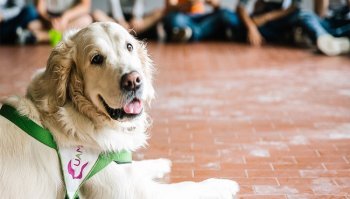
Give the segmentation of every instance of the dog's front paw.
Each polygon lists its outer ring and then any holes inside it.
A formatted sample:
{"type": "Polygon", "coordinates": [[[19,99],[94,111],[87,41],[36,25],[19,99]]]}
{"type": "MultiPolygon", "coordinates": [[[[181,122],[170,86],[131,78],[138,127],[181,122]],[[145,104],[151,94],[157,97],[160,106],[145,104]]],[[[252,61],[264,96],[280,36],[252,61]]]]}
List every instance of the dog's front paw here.
{"type": "Polygon", "coordinates": [[[135,166],[134,167],[137,172],[142,172],[143,176],[146,176],[152,179],[161,178],[162,178],[168,173],[171,171],[171,166],[172,164],[170,160],[166,159],[154,159],[150,160],[145,160],[134,162],[135,166]]]}
{"type": "Polygon", "coordinates": [[[163,159],[148,160],[153,162],[152,163],[153,167],[152,166],[153,174],[153,178],[162,178],[166,175],[164,174],[170,173],[171,169],[172,162],[168,159],[166,159],[162,158],[163,159]]]}
{"type": "Polygon", "coordinates": [[[232,199],[236,198],[236,196],[239,190],[239,185],[235,182],[230,180],[224,179],[209,179],[199,183],[201,191],[202,191],[200,198],[203,199],[232,199]]]}

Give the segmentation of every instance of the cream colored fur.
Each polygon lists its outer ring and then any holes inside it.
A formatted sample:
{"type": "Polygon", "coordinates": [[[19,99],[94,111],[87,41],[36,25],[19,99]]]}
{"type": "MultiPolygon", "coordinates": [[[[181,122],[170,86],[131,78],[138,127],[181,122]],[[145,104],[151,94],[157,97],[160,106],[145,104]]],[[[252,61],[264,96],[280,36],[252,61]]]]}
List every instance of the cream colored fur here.
{"type": "MultiPolygon", "coordinates": [[[[145,145],[148,138],[147,129],[151,123],[144,110],[140,116],[126,121],[111,120],[97,96],[101,95],[109,105],[115,108],[121,107],[125,100],[119,84],[122,75],[136,70],[141,76],[144,86],[142,101],[150,103],[154,96],[154,90],[152,86],[152,63],[143,44],[135,39],[122,27],[113,23],[95,23],[82,30],[68,33],[60,44],[54,48],[48,60],[46,70],[39,71],[34,77],[28,88],[26,97],[10,97],[3,102],[15,106],[19,112],[51,131],[57,143],[61,146],[83,145],[99,152],[108,151],[116,151],[124,149],[133,151],[145,145]],[[91,57],[97,53],[104,55],[106,61],[100,66],[90,65],[91,57]],[[131,43],[135,49],[131,52],[127,51],[126,43],[131,43]]],[[[80,191],[81,198],[149,199],[180,199],[219,198],[225,199],[234,198],[239,186],[233,181],[216,179],[212,179],[198,183],[186,182],[175,184],[159,184],[153,179],[162,177],[165,173],[170,172],[171,161],[164,159],[141,161],[123,165],[112,163],[105,169],[86,182],[80,191]]],[[[0,198],[14,198],[18,199],[39,198],[64,198],[64,184],[60,173],[59,162],[56,152],[32,138],[6,119],[0,116],[0,198]]]]}

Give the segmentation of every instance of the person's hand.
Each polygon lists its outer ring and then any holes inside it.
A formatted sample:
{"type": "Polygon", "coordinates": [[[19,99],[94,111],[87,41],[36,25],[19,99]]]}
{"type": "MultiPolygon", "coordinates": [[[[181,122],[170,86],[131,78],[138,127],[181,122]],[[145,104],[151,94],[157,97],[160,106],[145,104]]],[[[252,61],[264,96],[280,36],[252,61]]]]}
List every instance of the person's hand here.
{"type": "Polygon", "coordinates": [[[128,30],[131,28],[129,24],[129,23],[124,20],[121,20],[117,22],[123,27],[128,30]]]}
{"type": "Polygon", "coordinates": [[[62,16],[62,17],[52,19],[52,24],[53,28],[59,31],[64,32],[66,30],[68,23],[68,22],[65,17],[62,16]]]}
{"type": "Polygon", "coordinates": [[[141,19],[132,19],[130,22],[130,27],[136,31],[136,32],[140,32],[139,31],[143,25],[143,20],[141,19]]]}
{"type": "Polygon", "coordinates": [[[263,38],[259,31],[256,27],[252,28],[249,28],[248,31],[248,41],[251,45],[256,46],[261,46],[263,42],[263,38]]]}
{"type": "Polygon", "coordinates": [[[264,14],[266,15],[256,16],[252,18],[252,19],[256,26],[259,27],[263,25],[268,22],[269,18],[268,20],[268,15],[264,14]]]}
{"type": "Polygon", "coordinates": [[[51,21],[51,22],[53,29],[60,31],[62,31],[62,27],[60,22],[58,18],[53,18],[51,21]]]}

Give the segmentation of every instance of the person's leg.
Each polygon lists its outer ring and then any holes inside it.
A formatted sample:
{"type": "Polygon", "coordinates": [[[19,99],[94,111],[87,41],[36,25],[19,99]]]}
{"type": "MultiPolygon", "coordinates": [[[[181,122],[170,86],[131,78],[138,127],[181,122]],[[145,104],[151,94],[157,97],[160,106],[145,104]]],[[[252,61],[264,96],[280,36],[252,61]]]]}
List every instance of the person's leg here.
{"type": "Polygon", "coordinates": [[[30,4],[30,5],[24,7],[20,15],[23,21],[22,20],[21,27],[23,28],[27,28],[28,24],[32,21],[37,20],[39,18],[39,14],[34,6],[30,4]]]}
{"type": "Polygon", "coordinates": [[[95,10],[92,14],[93,20],[99,22],[116,22],[113,18],[109,17],[106,13],[100,10],[95,10]]]}
{"type": "Polygon", "coordinates": [[[220,31],[225,31],[225,36],[229,39],[241,41],[243,41],[246,34],[245,26],[244,25],[241,21],[237,13],[231,11],[226,9],[224,9],[221,13],[221,20],[223,25],[223,29],[220,31]]]}
{"type": "Polygon", "coordinates": [[[164,10],[162,9],[154,10],[154,11],[148,15],[145,16],[142,20],[142,24],[141,24],[138,26],[133,27],[133,28],[137,34],[141,34],[154,27],[158,21],[159,22],[162,19],[164,14],[164,10]]]}
{"type": "Polygon", "coordinates": [[[179,12],[172,12],[170,13],[164,17],[163,21],[164,23],[164,27],[167,33],[171,33],[172,29],[175,28],[184,28],[190,25],[190,17],[187,15],[183,13],[179,12]]]}
{"type": "Polygon", "coordinates": [[[50,39],[48,31],[45,28],[41,20],[38,19],[33,21],[28,24],[28,30],[32,32],[36,38],[36,42],[39,43],[45,43],[49,42],[50,39]]]}
{"type": "Polygon", "coordinates": [[[333,27],[332,26],[330,22],[329,18],[320,18],[319,16],[319,21],[322,26],[326,31],[330,33],[333,27]]]}
{"type": "Polygon", "coordinates": [[[295,26],[299,25],[307,34],[311,39],[314,42],[316,42],[318,37],[325,35],[329,34],[329,33],[322,24],[321,25],[320,19],[315,13],[308,11],[299,11],[297,14],[297,18],[294,18],[292,22],[295,26]]]}
{"type": "Polygon", "coordinates": [[[273,42],[287,43],[291,41],[287,38],[289,38],[289,35],[296,26],[296,25],[298,21],[298,15],[299,11],[297,11],[290,13],[290,14],[275,20],[269,22],[259,27],[259,30],[262,35],[266,41],[273,42]]]}
{"type": "Polygon", "coordinates": [[[67,29],[65,30],[74,29],[78,29],[83,28],[87,26],[92,23],[92,19],[90,15],[89,14],[85,14],[85,15],[80,16],[68,22],[67,29]]]}
{"type": "Polygon", "coordinates": [[[240,21],[237,15],[234,13],[226,9],[222,9],[215,11],[212,13],[204,15],[194,19],[197,25],[195,27],[193,40],[214,39],[225,38],[226,36],[226,31],[231,30],[237,29],[240,25],[240,21]]]}
{"type": "Polygon", "coordinates": [[[219,36],[224,37],[225,35],[225,31],[230,28],[236,28],[241,25],[239,19],[236,14],[230,11],[223,9],[208,14],[194,15],[188,15],[181,13],[172,13],[165,17],[164,22],[166,31],[168,35],[173,34],[173,30],[180,29],[190,28],[192,32],[191,35],[190,40],[194,41],[198,41],[200,40],[213,38],[219,35],[219,36]]]}
{"type": "Polygon", "coordinates": [[[350,21],[346,21],[346,23],[343,23],[345,24],[341,26],[336,28],[335,30],[336,34],[336,36],[342,37],[346,37],[350,38],[350,21]]]}
{"type": "Polygon", "coordinates": [[[154,25],[150,27],[146,30],[140,33],[136,33],[135,37],[141,40],[153,40],[162,39],[162,37],[163,36],[164,39],[164,35],[161,35],[160,36],[161,38],[157,38],[159,37],[158,34],[163,34],[158,32],[161,31],[165,31],[163,30],[157,30],[160,28],[164,28],[157,23],[155,24],[154,25]]]}
{"type": "Polygon", "coordinates": [[[195,30],[195,24],[194,24],[192,19],[189,15],[179,12],[172,12],[165,16],[163,20],[164,26],[165,31],[167,36],[167,40],[170,41],[185,42],[192,38],[193,34],[192,35],[194,28],[195,30]]]}
{"type": "Polygon", "coordinates": [[[350,52],[350,41],[348,38],[338,37],[334,37],[323,27],[319,18],[314,13],[305,11],[303,11],[299,13],[298,24],[307,32],[309,36],[317,46],[318,49],[325,54],[331,56],[332,56],[350,52]]]}
{"type": "Polygon", "coordinates": [[[13,29],[14,25],[12,24],[12,20],[8,20],[0,23],[0,44],[10,44],[15,42],[17,37],[16,34],[14,27],[13,29]]]}
{"type": "Polygon", "coordinates": [[[12,19],[9,20],[2,23],[1,22],[0,33],[0,37],[1,43],[14,43],[17,41],[18,37],[16,32],[17,28],[19,28],[26,29],[28,25],[31,21],[35,20],[38,18],[38,14],[35,9],[33,5],[28,5],[21,10],[20,14],[12,19]]]}
{"type": "Polygon", "coordinates": [[[336,37],[349,37],[350,39],[350,20],[343,19],[339,19],[327,18],[322,20],[322,25],[325,27],[326,24],[328,28],[326,28],[329,33],[336,37]]]}
{"type": "Polygon", "coordinates": [[[270,22],[259,28],[265,39],[269,41],[283,41],[284,35],[286,32],[292,30],[297,27],[301,27],[312,41],[312,42],[316,44],[319,50],[325,54],[331,56],[337,55],[348,52],[350,49],[350,43],[348,39],[344,38],[335,38],[330,35],[327,31],[321,24],[320,20],[314,13],[307,11],[300,11],[298,10],[287,16],[277,20],[270,22]]]}

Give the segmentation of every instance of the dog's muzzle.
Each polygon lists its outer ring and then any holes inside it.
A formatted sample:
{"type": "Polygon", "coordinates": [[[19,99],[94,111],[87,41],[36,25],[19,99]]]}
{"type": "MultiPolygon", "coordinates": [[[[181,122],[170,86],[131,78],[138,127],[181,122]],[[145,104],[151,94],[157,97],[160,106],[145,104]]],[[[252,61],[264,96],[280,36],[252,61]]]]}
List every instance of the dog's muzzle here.
{"type": "Polygon", "coordinates": [[[138,116],[142,113],[143,109],[143,103],[140,99],[136,97],[131,100],[125,104],[122,108],[117,108],[115,109],[109,106],[101,96],[99,96],[99,97],[103,104],[105,108],[105,109],[110,117],[115,120],[121,120],[130,119],[134,118],[138,116]]]}
{"type": "Polygon", "coordinates": [[[132,72],[125,74],[122,76],[120,84],[123,95],[124,100],[123,105],[121,108],[117,108],[115,109],[109,106],[103,98],[104,97],[100,96],[99,97],[103,104],[108,114],[112,119],[117,120],[131,119],[141,114],[143,110],[143,103],[141,99],[143,88],[142,78],[141,77],[139,73],[135,71],[132,71],[132,72]]]}

